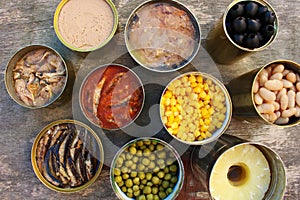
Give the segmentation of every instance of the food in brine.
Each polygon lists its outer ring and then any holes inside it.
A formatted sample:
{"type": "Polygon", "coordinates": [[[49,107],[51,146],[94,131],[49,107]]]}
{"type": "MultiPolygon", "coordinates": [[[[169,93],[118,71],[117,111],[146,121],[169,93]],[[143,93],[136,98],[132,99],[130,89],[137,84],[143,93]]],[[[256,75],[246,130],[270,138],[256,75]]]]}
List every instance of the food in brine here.
{"type": "Polygon", "coordinates": [[[28,106],[36,107],[40,107],[48,104],[60,94],[64,88],[67,80],[67,75],[66,68],[61,58],[57,54],[52,51],[45,48],[41,48],[32,51],[23,56],[17,63],[13,69],[13,82],[15,91],[17,95],[22,102],[28,106]]]}
{"type": "Polygon", "coordinates": [[[81,89],[81,106],[85,115],[94,123],[105,129],[115,129],[124,127],[136,119],[142,108],[144,97],[144,91],[141,82],[135,74],[127,68],[119,65],[110,65],[108,66],[104,66],[97,69],[90,74],[84,82],[81,89]]]}
{"type": "Polygon", "coordinates": [[[86,128],[70,123],[64,123],[53,126],[49,129],[39,141],[36,152],[36,161],[38,169],[45,179],[53,185],[57,187],[64,188],[77,187],[83,185],[93,178],[100,166],[100,149],[96,140],[90,132],[86,128]]]}

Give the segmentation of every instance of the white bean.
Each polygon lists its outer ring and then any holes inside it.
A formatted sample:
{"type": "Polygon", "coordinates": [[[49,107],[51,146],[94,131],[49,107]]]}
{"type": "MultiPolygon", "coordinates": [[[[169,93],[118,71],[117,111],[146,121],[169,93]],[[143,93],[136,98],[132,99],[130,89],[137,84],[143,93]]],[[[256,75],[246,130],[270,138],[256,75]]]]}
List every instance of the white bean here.
{"type": "Polygon", "coordinates": [[[296,74],[292,72],[291,72],[286,75],[286,79],[293,83],[297,82],[296,81],[296,74]]]}
{"type": "Polygon", "coordinates": [[[275,122],[275,124],[282,125],[287,124],[289,122],[289,118],[287,118],[279,117],[275,122]]]}
{"type": "Polygon", "coordinates": [[[269,113],[270,122],[274,123],[278,118],[276,114],[275,113],[271,113],[270,115],[269,113]]]}
{"type": "Polygon", "coordinates": [[[300,83],[299,81],[296,85],[296,88],[299,92],[300,90],[300,83]]]}
{"type": "Polygon", "coordinates": [[[300,117],[300,107],[298,106],[296,106],[296,110],[297,110],[295,114],[295,117],[300,117]]]}
{"type": "Polygon", "coordinates": [[[282,117],[285,118],[289,118],[296,114],[297,109],[294,107],[283,111],[282,113],[282,117]]]}
{"type": "Polygon", "coordinates": [[[259,105],[263,103],[263,99],[262,98],[259,94],[260,93],[256,93],[254,96],[254,100],[257,105],[259,105]]]}
{"type": "Polygon", "coordinates": [[[291,71],[286,69],[282,72],[283,76],[285,76],[289,73],[291,73],[289,72],[291,71]]]}
{"type": "Polygon", "coordinates": [[[288,108],[294,108],[295,107],[296,99],[296,95],[294,91],[293,90],[289,90],[287,94],[288,96],[288,108]]]}
{"type": "Polygon", "coordinates": [[[282,80],[283,76],[283,74],[281,73],[276,73],[274,74],[268,79],[273,80],[282,80]]]}
{"type": "Polygon", "coordinates": [[[281,112],[280,111],[276,111],[275,113],[278,119],[281,115],[281,112]]]}
{"type": "Polygon", "coordinates": [[[297,92],[296,94],[296,98],[295,99],[298,106],[300,107],[300,92],[297,92]]]}
{"type": "Polygon", "coordinates": [[[279,102],[280,100],[282,95],[286,95],[287,94],[287,90],[288,89],[284,88],[277,94],[276,99],[276,101],[279,102]]]}
{"type": "Polygon", "coordinates": [[[297,72],[296,77],[297,82],[300,82],[300,73],[299,75],[297,72]]]}
{"type": "Polygon", "coordinates": [[[272,67],[269,67],[265,68],[268,73],[268,77],[272,75],[272,67]]]}
{"type": "Polygon", "coordinates": [[[276,100],[276,96],[275,93],[274,93],[267,89],[263,87],[259,89],[259,93],[262,98],[266,101],[268,102],[272,102],[276,100]]]}
{"type": "Polygon", "coordinates": [[[259,86],[264,86],[265,84],[268,80],[268,76],[266,75],[262,75],[261,77],[260,75],[259,82],[259,86]]]}
{"type": "Polygon", "coordinates": [[[267,81],[266,81],[264,86],[269,90],[275,91],[280,90],[283,88],[283,82],[280,80],[269,80],[267,81]]]}
{"type": "Polygon", "coordinates": [[[283,72],[285,68],[284,65],[280,64],[275,65],[277,66],[272,66],[271,64],[271,67],[273,67],[272,73],[274,74],[277,73],[282,73],[283,72]]]}
{"type": "Polygon", "coordinates": [[[281,107],[279,103],[275,101],[273,102],[272,103],[274,107],[276,112],[277,111],[280,110],[281,107]]]}
{"type": "Polygon", "coordinates": [[[259,83],[257,79],[254,81],[253,88],[253,93],[257,93],[259,89],[259,83]]]}
{"type": "Polygon", "coordinates": [[[281,110],[286,110],[288,108],[288,104],[289,100],[288,95],[282,95],[280,99],[280,104],[281,110]]]}
{"type": "Polygon", "coordinates": [[[285,79],[282,80],[283,84],[284,89],[285,88],[289,88],[293,87],[293,83],[285,79]]]}
{"type": "Polygon", "coordinates": [[[265,104],[258,105],[257,108],[258,112],[262,114],[269,114],[274,113],[275,109],[273,105],[274,104],[267,103],[263,103],[265,104]]]}

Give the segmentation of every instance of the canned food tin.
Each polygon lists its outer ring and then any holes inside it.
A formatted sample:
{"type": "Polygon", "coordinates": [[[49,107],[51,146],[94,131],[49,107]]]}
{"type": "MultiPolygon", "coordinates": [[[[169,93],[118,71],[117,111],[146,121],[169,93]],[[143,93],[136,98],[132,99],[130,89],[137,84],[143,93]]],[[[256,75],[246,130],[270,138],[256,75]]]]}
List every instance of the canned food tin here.
{"type": "Polygon", "coordinates": [[[191,165],[194,176],[201,181],[208,191],[212,199],[217,197],[220,199],[246,199],[251,196],[253,199],[276,200],[281,200],[284,194],[286,185],[286,174],[284,164],[278,154],[268,147],[262,144],[253,142],[249,142],[233,136],[223,134],[216,142],[197,147],[194,148],[191,157],[191,165]],[[258,192],[263,190],[263,193],[258,192]],[[223,190],[220,192],[219,188],[223,190]]]}
{"type": "Polygon", "coordinates": [[[81,122],[73,120],[59,120],[49,124],[41,130],[34,141],[31,153],[31,160],[34,172],[41,182],[50,189],[59,192],[67,193],[76,192],[86,188],[96,181],[96,180],[100,174],[103,164],[104,158],[102,143],[96,133],[88,126],[81,122]]]}
{"type": "Polygon", "coordinates": [[[64,60],[59,53],[50,47],[42,45],[31,45],[23,48],[16,52],[10,60],[7,66],[5,74],[5,83],[7,91],[13,100],[20,105],[27,108],[33,109],[46,107],[55,102],[57,104],[62,98],[63,92],[67,90],[67,81],[70,79],[67,66],[64,60]]]}
{"type": "Polygon", "coordinates": [[[80,96],[80,106],[83,113],[90,122],[103,129],[112,130],[120,129],[130,125],[138,117],[142,110],[144,104],[145,94],[143,85],[141,81],[134,71],[124,66],[117,64],[105,64],[107,65],[100,66],[96,68],[88,74],[81,85],[79,94],[80,96]]]}
{"type": "Polygon", "coordinates": [[[164,126],[168,133],[181,142],[191,145],[202,145],[214,141],[224,133],[230,123],[232,112],[232,105],[230,96],[224,85],[216,78],[208,74],[200,72],[188,72],[177,77],[168,84],[163,93],[160,102],[160,115],[164,126]]]}
{"type": "Polygon", "coordinates": [[[299,64],[289,60],[277,60],[271,62],[264,66],[244,74],[239,77],[232,80],[228,85],[228,89],[233,101],[234,113],[236,116],[247,117],[251,121],[256,121],[283,127],[297,126],[300,122],[300,109],[299,102],[300,95],[299,91],[300,87],[300,66],[299,64]],[[288,112],[293,112],[290,116],[286,116],[288,112]],[[271,110],[264,110],[267,108],[271,110]]]}
{"type": "Polygon", "coordinates": [[[59,39],[64,45],[72,50],[80,52],[88,52],[96,50],[101,48],[107,44],[113,37],[117,29],[118,25],[118,15],[115,6],[111,0],[88,0],[84,1],[76,0],[62,0],[58,6],[55,13],[54,18],[54,29],[56,34],[59,39]]]}
{"type": "Polygon", "coordinates": [[[264,0],[234,0],[226,9],[223,15],[208,34],[206,41],[206,48],[207,50],[215,61],[222,64],[230,64],[235,62],[252,53],[266,49],[275,39],[278,33],[278,18],[274,10],[270,4],[264,0]],[[248,33],[247,37],[243,36],[248,33]]]}
{"type": "Polygon", "coordinates": [[[135,198],[138,199],[164,199],[169,200],[176,199],[183,185],[184,177],[184,167],[180,156],[173,147],[162,140],[154,138],[142,137],[131,141],[124,145],[116,154],[111,164],[110,175],[111,184],[115,193],[119,199],[128,200],[135,198]]]}
{"type": "Polygon", "coordinates": [[[127,22],[124,33],[125,37],[126,46],[130,54],[137,63],[150,70],[158,72],[168,72],[180,69],[187,65],[196,55],[200,47],[201,38],[200,37],[200,27],[195,16],[193,14],[187,7],[177,1],[155,0],[147,1],[138,6],[131,14],[127,22]]]}

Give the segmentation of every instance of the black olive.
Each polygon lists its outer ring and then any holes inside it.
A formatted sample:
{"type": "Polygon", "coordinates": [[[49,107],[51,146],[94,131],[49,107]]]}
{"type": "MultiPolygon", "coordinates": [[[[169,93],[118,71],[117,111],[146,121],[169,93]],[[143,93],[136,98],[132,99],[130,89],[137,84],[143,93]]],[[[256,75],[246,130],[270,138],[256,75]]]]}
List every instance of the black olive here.
{"type": "Polygon", "coordinates": [[[264,16],[264,14],[268,11],[268,7],[264,6],[260,6],[258,9],[257,13],[257,17],[259,17],[259,18],[264,16]]]}
{"type": "Polygon", "coordinates": [[[247,19],[247,30],[248,32],[252,32],[255,33],[259,31],[261,27],[261,24],[259,20],[258,19],[256,20],[251,19],[247,19]]]}
{"type": "Polygon", "coordinates": [[[250,33],[245,39],[245,46],[250,49],[253,49],[258,47],[259,45],[259,39],[257,35],[258,34],[250,33]]]}
{"type": "Polygon", "coordinates": [[[243,44],[244,39],[244,35],[242,34],[234,34],[233,37],[234,42],[239,45],[242,46],[243,44]]]}
{"type": "Polygon", "coordinates": [[[276,16],[275,18],[275,13],[270,11],[266,12],[263,18],[262,17],[263,22],[267,24],[271,24],[274,23],[276,16]]]}
{"type": "Polygon", "coordinates": [[[274,34],[275,30],[273,25],[268,25],[263,27],[262,28],[261,33],[264,38],[264,39],[268,39],[274,34]]]}
{"type": "Polygon", "coordinates": [[[253,17],[257,14],[258,8],[258,4],[254,2],[250,2],[246,4],[245,7],[245,12],[246,16],[253,17]]]}
{"type": "Polygon", "coordinates": [[[227,32],[230,33],[232,32],[231,25],[231,23],[230,22],[226,22],[225,24],[227,32]]]}
{"type": "Polygon", "coordinates": [[[237,18],[233,20],[232,26],[232,30],[233,29],[235,33],[241,33],[245,31],[246,29],[246,19],[243,17],[237,17],[237,18]]]}
{"type": "Polygon", "coordinates": [[[258,40],[259,38],[259,40],[261,44],[264,39],[260,32],[257,32],[258,40]]]}
{"type": "Polygon", "coordinates": [[[231,19],[235,19],[236,17],[241,16],[244,14],[244,5],[243,5],[239,3],[236,4],[229,10],[228,15],[231,19]]]}

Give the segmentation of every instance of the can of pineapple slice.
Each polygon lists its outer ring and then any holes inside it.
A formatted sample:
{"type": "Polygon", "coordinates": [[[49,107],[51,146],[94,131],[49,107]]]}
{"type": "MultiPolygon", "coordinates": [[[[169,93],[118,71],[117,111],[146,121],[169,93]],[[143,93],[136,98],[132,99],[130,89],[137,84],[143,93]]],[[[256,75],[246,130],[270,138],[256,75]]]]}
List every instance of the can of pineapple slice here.
{"type": "Polygon", "coordinates": [[[196,178],[203,184],[209,194],[211,199],[248,199],[281,200],[285,192],[286,178],[285,166],[278,154],[268,147],[262,144],[254,142],[250,142],[224,133],[215,143],[211,143],[195,147],[191,155],[191,164],[192,172],[196,178]]]}

